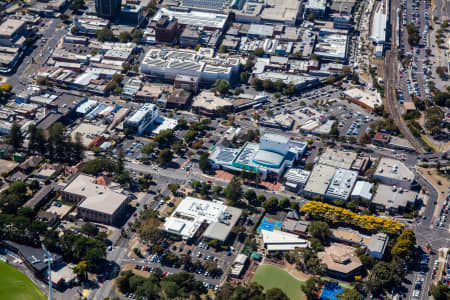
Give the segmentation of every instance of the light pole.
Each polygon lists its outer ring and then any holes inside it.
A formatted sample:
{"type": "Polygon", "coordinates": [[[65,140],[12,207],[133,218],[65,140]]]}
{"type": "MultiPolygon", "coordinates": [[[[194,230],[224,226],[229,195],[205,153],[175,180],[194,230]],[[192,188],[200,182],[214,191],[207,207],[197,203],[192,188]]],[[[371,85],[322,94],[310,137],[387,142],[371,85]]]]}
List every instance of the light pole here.
{"type": "Polygon", "coordinates": [[[46,259],[48,266],[48,281],[49,289],[48,300],[53,300],[52,293],[52,289],[51,270],[51,265],[53,261],[53,259],[50,253],[51,252],[48,252],[44,244],[42,242],[42,248],[45,253],[47,257],[44,261],[44,263],[46,259]]]}

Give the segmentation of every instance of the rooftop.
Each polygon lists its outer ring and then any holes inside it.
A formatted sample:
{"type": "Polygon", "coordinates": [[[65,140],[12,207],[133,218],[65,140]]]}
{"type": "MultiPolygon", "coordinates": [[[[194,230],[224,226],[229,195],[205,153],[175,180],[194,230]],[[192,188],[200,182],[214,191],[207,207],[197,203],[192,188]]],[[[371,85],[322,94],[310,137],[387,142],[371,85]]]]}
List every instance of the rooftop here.
{"type": "Polygon", "coordinates": [[[336,168],[331,166],[320,164],[316,164],[313,169],[311,173],[310,177],[304,189],[308,193],[320,195],[324,195],[334,175],[336,168]]]}
{"type": "Polygon", "coordinates": [[[26,22],[21,20],[14,19],[8,18],[7,20],[0,25],[0,35],[3,36],[10,38],[20,29],[24,26],[25,26],[26,22]]]}
{"type": "Polygon", "coordinates": [[[173,9],[162,7],[155,15],[152,20],[158,22],[163,16],[167,16],[171,18],[176,18],[179,24],[186,25],[193,25],[203,27],[215,28],[219,29],[223,29],[228,18],[228,15],[197,10],[183,9],[173,9]]]}
{"type": "Polygon", "coordinates": [[[358,244],[362,246],[366,246],[369,244],[370,238],[367,236],[361,234],[357,231],[346,228],[338,228],[336,229],[331,229],[332,237],[336,240],[345,242],[350,243],[358,244]]]}
{"type": "Polygon", "coordinates": [[[372,30],[370,39],[376,43],[377,43],[381,44],[385,42],[386,38],[386,30],[387,16],[384,14],[379,13],[375,13],[373,20],[372,26],[372,30]]]}
{"type": "Polygon", "coordinates": [[[336,199],[347,200],[349,197],[357,178],[358,174],[356,171],[338,168],[336,171],[326,191],[325,196],[336,199]]]}
{"type": "Polygon", "coordinates": [[[391,186],[382,184],[380,184],[377,189],[375,195],[372,200],[372,203],[376,205],[383,206],[387,211],[392,209],[396,210],[399,208],[405,208],[409,203],[414,204],[416,200],[418,194],[416,192],[395,186],[391,186]]]}
{"type": "Polygon", "coordinates": [[[383,105],[382,104],[382,102],[377,92],[373,91],[365,91],[361,89],[357,88],[355,88],[344,91],[344,95],[350,98],[355,99],[371,109],[372,110],[377,106],[383,105]]]}
{"type": "Polygon", "coordinates": [[[226,239],[229,233],[241,215],[241,210],[236,208],[226,206],[221,201],[209,201],[191,197],[186,197],[166,220],[163,226],[163,230],[182,236],[187,239],[194,236],[202,224],[209,224],[208,228],[204,231],[205,236],[223,241],[226,239]]]}
{"type": "Polygon", "coordinates": [[[298,237],[297,235],[277,230],[269,231],[262,229],[260,232],[262,236],[264,244],[268,251],[285,251],[294,250],[297,248],[304,248],[308,247],[308,242],[305,240],[298,237]]]}
{"type": "Polygon", "coordinates": [[[326,148],[325,152],[320,156],[319,163],[322,164],[332,166],[337,168],[341,168],[350,169],[353,163],[357,157],[357,153],[353,152],[339,150],[331,148],[326,148]]]}
{"type": "Polygon", "coordinates": [[[362,266],[362,264],[359,258],[354,252],[354,248],[352,246],[342,245],[344,244],[333,243],[330,247],[325,247],[324,251],[318,253],[318,257],[322,263],[324,263],[327,267],[327,269],[333,272],[337,272],[343,274],[347,274],[357,270],[362,266]]]}
{"type": "Polygon", "coordinates": [[[285,178],[287,182],[291,182],[297,184],[305,184],[307,181],[311,173],[312,172],[300,169],[291,168],[285,173],[284,178],[285,178]]]}
{"type": "Polygon", "coordinates": [[[219,107],[223,107],[232,106],[232,103],[227,99],[220,96],[217,96],[215,93],[203,90],[196,96],[195,96],[193,100],[192,107],[202,108],[211,111],[217,110],[219,107]]]}
{"type": "Polygon", "coordinates": [[[369,200],[372,199],[373,194],[371,191],[374,185],[375,184],[364,181],[357,181],[355,186],[351,194],[352,198],[355,197],[361,197],[361,198],[369,200]]]}
{"type": "Polygon", "coordinates": [[[384,253],[385,249],[387,246],[389,239],[389,237],[384,233],[377,233],[379,234],[372,235],[370,239],[370,241],[367,247],[367,250],[371,252],[384,253]]]}
{"type": "Polygon", "coordinates": [[[382,177],[396,180],[401,181],[412,182],[414,179],[414,173],[402,162],[398,160],[386,157],[384,157],[379,160],[378,166],[374,174],[374,177],[382,177]]]}
{"type": "Polygon", "coordinates": [[[79,207],[108,214],[113,214],[122,204],[128,197],[125,195],[113,190],[107,186],[96,184],[96,178],[88,175],[80,174],[72,180],[62,191],[82,196],[86,199],[79,204],[79,207]]]}

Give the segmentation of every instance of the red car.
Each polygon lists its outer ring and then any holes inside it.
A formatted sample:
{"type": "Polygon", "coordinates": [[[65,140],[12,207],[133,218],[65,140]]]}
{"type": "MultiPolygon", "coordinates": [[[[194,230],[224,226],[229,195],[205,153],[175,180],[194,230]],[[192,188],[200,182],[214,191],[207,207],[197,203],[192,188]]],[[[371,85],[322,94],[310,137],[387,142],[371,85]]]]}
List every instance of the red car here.
{"type": "Polygon", "coordinates": [[[167,272],[164,272],[163,275],[166,276],[167,276],[167,272]]]}
{"type": "Polygon", "coordinates": [[[133,216],[137,216],[137,212],[135,212],[134,211],[133,216]]]}

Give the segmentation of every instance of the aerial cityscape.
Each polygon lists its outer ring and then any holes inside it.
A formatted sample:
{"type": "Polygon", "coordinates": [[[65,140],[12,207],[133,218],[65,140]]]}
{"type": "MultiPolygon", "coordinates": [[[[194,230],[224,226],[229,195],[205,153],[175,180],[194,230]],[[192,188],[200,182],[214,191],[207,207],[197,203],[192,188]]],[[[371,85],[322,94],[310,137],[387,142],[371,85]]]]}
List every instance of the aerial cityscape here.
{"type": "Polygon", "coordinates": [[[0,28],[0,300],[169,300],[352,300],[375,299],[406,300],[450,300],[450,128],[450,0],[0,0],[0,28]]]}

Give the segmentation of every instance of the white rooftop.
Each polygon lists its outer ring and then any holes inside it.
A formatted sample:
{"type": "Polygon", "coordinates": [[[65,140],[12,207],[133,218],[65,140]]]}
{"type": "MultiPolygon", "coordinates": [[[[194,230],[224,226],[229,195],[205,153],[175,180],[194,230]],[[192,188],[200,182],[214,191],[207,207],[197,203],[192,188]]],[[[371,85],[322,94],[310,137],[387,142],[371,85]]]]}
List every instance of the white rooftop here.
{"type": "Polygon", "coordinates": [[[154,21],[159,21],[163,16],[167,16],[170,18],[176,18],[180,24],[185,25],[193,25],[203,27],[207,27],[219,29],[223,29],[228,17],[227,15],[209,12],[197,10],[174,10],[167,8],[163,7],[157,12],[153,18],[154,21]]]}
{"type": "Polygon", "coordinates": [[[268,251],[285,251],[294,250],[297,248],[305,248],[309,245],[307,241],[298,237],[297,235],[277,230],[271,231],[263,230],[260,231],[264,243],[268,251]]]}
{"type": "Polygon", "coordinates": [[[320,156],[319,161],[320,164],[323,164],[340,168],[350,169],[353,163],[357,157],[357,153],[353,152],[338,150],[331,148],[327,148],[324,153],[320,156]]]}
{"type": "Polygon", "coordinates": [[[326,196],[332,198],[336,199],[347,200],[349,197],[357,178],[358,174],[356,171],[349,170],[339,168],[341,169],[337,169],[328,187],[326,192],[326,196]]]}
{"type": "Polygon", "coordinates": [[[379,13],[375,13],[372,25],[372,31],[370,39],[376,43],[381,44],[385,43],[386,37],[386,30],[387,16],[384,14],[379,13]]]}
{"type": "Polygon", "coordinates": [[[355,186],[352,192],[352,197],[360,197],[364,199],[371,200],[373,195],[371,191],[374,185],[375,184],[364,181],[357,181],[355,186]]]}
{"type": "Polygon", "coordinates": [[[310,177],[307,183],[304,188],[305,192],[318,195],[324,195],[331,181],[336,170],[336,168],[331,166],[320,164],[316,164],[313,169],[311,173],[310,177]]]}
{"type": "Polygon", "coordinates": [[[386,178],[392,179],[400,181],[412,182],[414,178],[414,173],[402,162],[398,160],[386,157],[380,159],[377,169],[374,174],[375,177],[386,178]]]}

